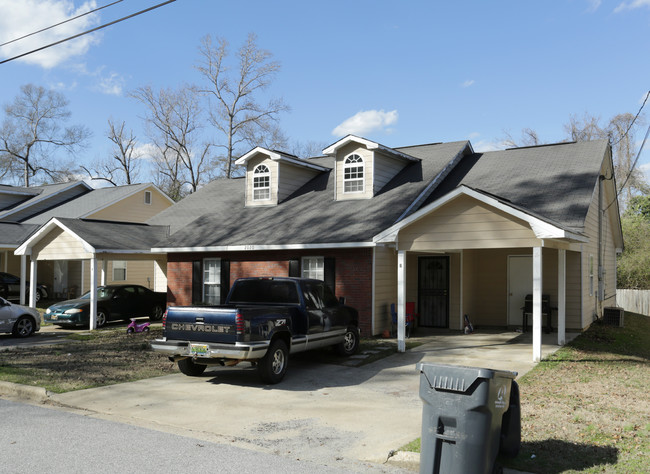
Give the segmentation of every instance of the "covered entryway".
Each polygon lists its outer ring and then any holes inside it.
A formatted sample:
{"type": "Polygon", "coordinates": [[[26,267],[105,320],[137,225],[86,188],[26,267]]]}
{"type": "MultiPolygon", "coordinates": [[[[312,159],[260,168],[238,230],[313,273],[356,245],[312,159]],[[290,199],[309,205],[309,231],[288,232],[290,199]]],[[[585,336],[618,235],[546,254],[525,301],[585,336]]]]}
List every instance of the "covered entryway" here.
{"type": "Polygon", "coordinates": [[[375,237],[375,243],[383,245],[394,245],[397,256],[396,268],[398,323],[398,348],[403,351],[405,332],[399,332],[404,320],[406,303],[416,297],[421,326],[462,330],[464,326],[464,315],[468,315],[473,325],[482,328],[499,328],[513,330],[522,326],[521,309],[526,294],[533,294],[533,309],[531,319],[533,361],[541,359],[542,293],[552,295],[558,344],[564,343],[566,326],[567,274],[578,284],[571,287],[571,327],[582,328],[581,288],[580,283],[582,245],[589,240],[585,237],[526,213],[492,197],[462,186],[375,237]],[[571,266],[567,273],[567,255],[569,253],[571,266]]]}

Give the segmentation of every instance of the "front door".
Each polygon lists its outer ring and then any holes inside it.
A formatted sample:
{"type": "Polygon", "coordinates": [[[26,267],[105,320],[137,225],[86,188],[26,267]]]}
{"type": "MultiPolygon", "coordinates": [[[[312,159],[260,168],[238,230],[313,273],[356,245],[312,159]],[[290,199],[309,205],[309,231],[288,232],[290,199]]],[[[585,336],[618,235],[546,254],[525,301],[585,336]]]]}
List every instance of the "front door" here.
{"type": "Polygon", "coordinates": [[[445,256],[441,257],[420,257],[418,260],[418,302],[419,326],[429,327],[446,328],[449,326],[449,258],[445,256]]]}

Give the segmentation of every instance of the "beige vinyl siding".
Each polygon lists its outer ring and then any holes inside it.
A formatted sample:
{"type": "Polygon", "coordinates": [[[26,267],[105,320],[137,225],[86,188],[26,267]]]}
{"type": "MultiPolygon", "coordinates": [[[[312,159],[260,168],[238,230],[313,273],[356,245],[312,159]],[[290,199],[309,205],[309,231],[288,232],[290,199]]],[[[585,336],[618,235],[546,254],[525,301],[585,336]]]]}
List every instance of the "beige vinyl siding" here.
{"type": "Polygon", "coordinates": [[[140,191],[118,202],[85,217],[89,218],[103,220],[141,223],[145,222],[151,218],[172,205],[170,201],[154,188],[150,187],[145,190],[140,191]],[[145,204],[145,191],[151,192],[151,204],[145,204]]]}
{"type": "Polygon", "coordinates": [[[381,190],[392,178],[402,170],[405,165],[403,161],[375,152],[374,157],[373,184],[373,194],[375,194],[381,190]]]}
{"type": "MultiPolygon", "coordinates": [[[[604,292],[605,300],[600,304],[598,300],[598,220],[599,198],[598,184],[594,183],[594,192],[585,223],[585,232],[589,238],[589,242],[583,245],[582,272],[582,284],[583,306],[581,327],[586,328],[598,317],[602,316],[602,307],[615,305],[616,281],[616,250],[613,236],[615,221],[615,216],[606,213],[603,217],[603,237],[601,255],[604,274],[604,292]],[[594,275],[594,288],[593,295],[590,295],[589,255],[593,255],[594,275]]],[[[612,180],[603,180],[603,207],[607,207],[614,199],[612,180]]],[[[601,170],[601,174],[611,177],[611,169],[605,161],[601,170]]]]}
{"type": "Polygon", "coordinates": [[[336,200],[368,199],[373,197],[373,152],[355,143],[351,143],[343,147],[337,151],[336,162],[336,200]],[[344,193],[343,179],[344,173],[344,167],[345,159],[352,154],[357,154],[363,159],[364,169],[364,192],[356,193],[344,193]]]}
{"type": "Polygon", "coordinates": [[[319,173],[317,171],[292,165],[287,163],[281,163],[278,168],[278,201],[281,202],[319,173]]]}
{"type": "Polygon", "coordinates": [[[246,206],[263,206],[276,205],[278,202],[278,162],[272,160],[264,155],[263,155],[250,159],[247,164],[246,179],[246,206]],[[267,166],[270,172],[270,199],[254,201],[253,198],[254,169],[261,164],[267,166]]]}
{"type": "Polygon", "coordinates": [[[76,239],[59,228],[56,228],[51,231],[38,242],[32,250],[32,259],[45,260],[65,260],[84,259],[91,258],[92,254],[85,251],[81,243],[76,239]]]}
{"type": "Polygon", "coordinates": [[[401,249],[413,251],[423,250],[449,250],[514,247],[530,247],[541,245],[527,223],[488,206],[468,196],[460,196],[429,215],[405,227],[400,233],[399,244],[401,249]]]}
{"type": "Polygon", "coordinates": [[[395,249],[383,246],[377,246],[375,249],[375,264],[374,293],[375,295],[374,308],[375,319],[374,324],[374,335],[380,334],[385,330],[391,330],[392,322],[392,318],[390,312],[390,305],[397,302],[397,255],[395,249]]]}
{"type": "MultiPolygon", "coordinates": [[[[106,277],[105,284],[137,284],[152,289],[154,288],[154,274],[155,272],[153,260],[129,260],[124,256],[117,256],[107,261],[106,277]],[[113,281],[113,260],[127,260],[126,280],[113,281]]],[[[83,287],[87,292],[90,286],[90,262],[87,260],[83,262],[84,266],[83,274],[84,278],[83,287]]],[[[103,263],[100,259],[97,263],[97,283],[100,284],[100,274],[103,263]]]]}

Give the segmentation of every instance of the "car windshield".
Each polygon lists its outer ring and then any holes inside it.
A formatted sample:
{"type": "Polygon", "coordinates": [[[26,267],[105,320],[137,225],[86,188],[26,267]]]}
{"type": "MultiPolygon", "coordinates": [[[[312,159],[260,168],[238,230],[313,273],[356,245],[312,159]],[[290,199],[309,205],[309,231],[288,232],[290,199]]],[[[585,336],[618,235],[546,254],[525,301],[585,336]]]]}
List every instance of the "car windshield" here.
{"type": "MultiPolygon", "coordinates": [[[[112,288],[106,287],[98,287],[97,290],[97,298],[104,298],[108,297],[112,294],[113,290],[112,288]]],[[[82,299],[90,299],[90,292],[88,292],[79,298],[82,299]]]]}

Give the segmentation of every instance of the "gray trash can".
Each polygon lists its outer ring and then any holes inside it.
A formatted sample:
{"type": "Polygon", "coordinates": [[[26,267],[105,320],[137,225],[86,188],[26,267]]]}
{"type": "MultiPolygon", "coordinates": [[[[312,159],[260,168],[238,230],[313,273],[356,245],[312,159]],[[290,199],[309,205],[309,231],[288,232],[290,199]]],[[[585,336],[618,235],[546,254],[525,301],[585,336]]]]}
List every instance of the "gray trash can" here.
{"type": "Polygon", "coordinates": [[[450,365],[420,363],[417,367],[420,372],[420,397],[423,401],[420,473],[492,473],[502,440],[504,444],[504,452],[511,456],[517,454],[520,444],[520,417],[518,392],[515,381],[516,372],[450,365]],[[508,411],[507,422],[502,428],[502,421],[508,411]]]}

